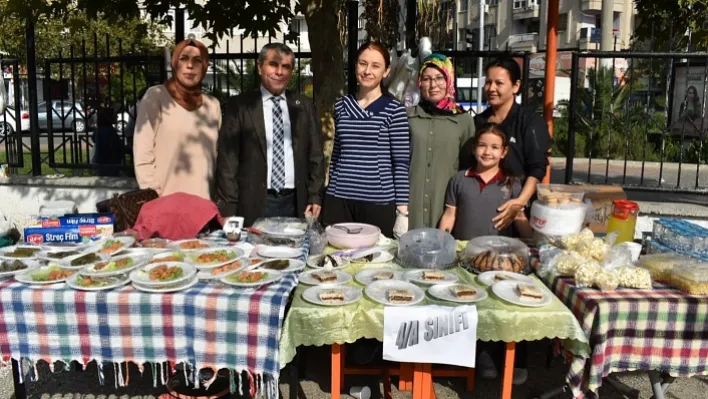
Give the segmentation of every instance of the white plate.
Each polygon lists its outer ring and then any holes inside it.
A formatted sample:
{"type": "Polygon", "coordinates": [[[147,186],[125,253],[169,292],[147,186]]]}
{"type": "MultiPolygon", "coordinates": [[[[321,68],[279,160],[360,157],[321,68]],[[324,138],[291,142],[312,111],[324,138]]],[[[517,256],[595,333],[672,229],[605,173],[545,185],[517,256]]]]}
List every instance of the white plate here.
{"type": "Polygon", "coordinates": [[[131,247],[136,241],[134,237],[130,236],[117,236],[98,241],[97,243],[87,248],[85,252],[95,252],[99,254],[104,255],[112,256],[122,251],[131,247]],[[104,246],[113,241],[118,241],[123,245],[119,248],[114,250],[108,251],[104,251],[104,246]]]}
{"type": "Polygon", "coordinates": [[[358,302],[363,296],[362,289],[350,286],[328,285],[319,285],[307,289],[302,293],[302,297],[304,300],[313,304],[324,306],[343,306],[358,302]],[[327,289],[335,289],[342,290],[345,298],[343,302],[339,303],[326,303],[321,301],[319,297],[320,292],[327,289]]]}
{"type": "Polygon", "coordinates": [[[26,268],[20,270],[0,272],[0,279],[11,277],[24,272],[30,269],[35,269],[39,267],[39,262],[35,260],[31,260],[15,259],[3,258],[5,259],[0,259],[0,263],[7,262],[21,261],[26,267],[26,268]]]}
{"type": "Polygon", "coordinates": [[[108,290],[124,286],[130,282],[130,278],[126,275],[122,276],[106,277],[100,277],[106,280],[110,283],[108,285],[97,287],[85,287],[81,285],[77,281],[79,277],[88,277],[86,276],[82,276],[77,272],[70,277],[66,280],[66,284],[70,287],[77,290],[88,291],[97,291],[108,290]]]}
{"type": "Polygon", "coordinates": [[[35,254],[36,259],[45,260],[51,262],[58,262],[64,259],[81,254],[83,252],[77,248],[72,249],[45,251],[41,251],[35,254]],[[53,257],[50,255],[58,255],[67,253],[71,253],[73,252],[74,254],[57,257],[53,257]]]}
{"type": "Polygon", "coordinates": [[[40,249],[45,252],[57,252],[72,251],[76,250],[77,251],[81,251],[85,249],[96,242],[90,242],[88,243],[59,243],[41,244],[40,249]]]}
{"type": "Polygon", "coordinates": [[[191,251],[186,254],[185,262],[189,263],[196,267],[199,270],[216,268],[236,261],[244,256],[244,252],[241,250],[236,248],[222,247],[213,247],[213,248],[191,251]],[[221,251],[226,252],[229,260],[223,261],[216,260],[210,263],[198,263],[197,259],[202,255],[221,251]]]}
{"type": "Polygon", "coordinates": [[[274,261],[283,260],[289,262],[289,266],[285,269],[281,270],[274,270],[283,273],[290,273],[300,271],[305,268],[305,263],[299,260],[295,259],[266,259],[250,268],[254,269],[267,270],[271,270],[264,267],[267,263],[274,261]]]}
{"type": "Polygon", "coordinates": [[[53,260],[52,262],[57,264],[63,268],[71,270],[80,270],[93,265],[109,260],[111,258],[108,256],[93,252],[85,252],[75,255],[59,260],[53,260]],[[100,259],[94,262],[77,265],[72,265],[71,262],[82,257],[90,255],[91,254],[95,255],[100,259]]]}
{"type": "Polygon", "coordinates": [[[199,279],[195,276],[186,282],[182,282],[178,283],[159,286],[146,286],[133,282],[132,286],[137,290],[149,293],[167,293],[181,291],[186,290],[194,286],[199,283],[199,279]]]}
{"type": "Polygon", "coordinates": [[[410,306],[419,303],[425,299],[425,293],[416,285],[408,282],[395,280],[386,280],[382,281],[376,281],[366,286],[364,291],[368,297],[377,302],[387,306],[410,306]],[[388,301],[387,296],[387,291],[393,289],[404,289],[409,290],[413,293],[414,297],[413,301],[405,304],[393,304],[388,301]]]}
{"type": "Polygon", "coordinates": [[[282,278],[283,274],[279,272],[270,270],[256,270],[259,272],[266,273],[268,276],[264,279],[253,283],[241,282],[230,280],[237,274],[241,273],[241,271],[229,275],[225,277],[220,280],[224,284],[237,287],[258,287],[272,283],[277,281],[282,278]]]}
{"type": "Polygon", "coordinates": [[[552,295],[541,287],[539,287],[544,296],[541,301],[538,302],[520,297],[517,290],[517,285],[520,283],[516,281],[500,281],[492,285],[492,290],[499,298],[516,305],[528,307],[541,307],[549,305],[552,301],[552,295]]]}
{"type": "MultiPolygon", "coordinates": [[[[377,273],[384,272],[391,272],[395,275],[391,280],[403,280],[404,271],[395,270],[388,268],[373,268],[371,269],[365,269],[358,272],[355,277],[356,281],[361,284],[366,285],[370,284],[374,282],[373,278],[377,273]]],[[[379,281],[385,281],[384,279],[379,281]]]]}
{"type": "Polygon", "coordinates": [[[351,262],[354,263],[378,264],[383,263],[389,263],[394,260],[394,256],[389,252],[385,250],[382,250],[374,252],[374,258],[370,261],[365,260],[362,258],[356,259],[352,259],[351,262]]]}
{"type": "Polygon", "coordinates": [[[342,258],[342,262],[340,266],[334,267],[330,269],[326,269],[322,267],[317,265],[318,260],[322,258],[327,255],[322,254],[324,255],[318,255],[309,257],[307,261],[307,266],[317,269],[334,270],[342,269],[347,267],[351,263],[347,260],[342,258]]]}
{"type": "Polygon", "coordinates": [[[148,262],[150,258],[146,256],[141,256],[125,255],[104,260],[104,261],[85,266],[81,272],[82,275],[93,277],[107,277],[130,273],[134,269],[144,266],[148,262]],[[119,261],[128,258],[133,259],[133,264],[129,266],[116,270],[107,271],[100,269],[96,270],[97,265],[104,262],[108,262],[119,261]]]}
{"type": "Polygon", "coordinates": [[[453,283],[451,284],[440,284],[431,286],[428,290],[428,293],[432,296],[441,300],[459,303],[471,303],[480,301],[487,298],[488,296],[486,289],[467,284],[459,284],[453,283]],[[477,293],[474,298],[466,299],[457,298],[450,290],[452,286],[461,285],[475,289],[477,293]]]}
{"type": "Polygon", "coordinates": [[[155,255],[172,251],[169,249],[147,248],[142,248],[135,247],[131,248],[125,249],[124,250],[112,256],[127,256],[125,255],[134,256],[146,256],[151,258],[155,255]]]}
{"type": "Polygon", "coordinates": [[[316,279],[313,275],[313,273],[319,273],[323,270],[309,270],[309,271],[302,273],[299,277],[300,282],[307,285],[339,285],[348,283],[352,280],[352,276],[349,274],[338,270],[334,270],[333,273],[335,273],[337,277],[337,281],[323,283],[316,279]]]}
{"type": "Polygon", "coordinates": [[[130,274],[131,281],[140,285],[149,287],[164,286],[168,285],[172,286],[191,279],[195,276],[197,271],[195,267],[187,263],[175,262],[161,262],[157,263],[154,263],[143,266],[134,270],[130,274]],[[176,279],[168,281],[156,281],[150,280],[149,275],[150,271],[156,267],[161,265],[165,265],[169,267],[177,266],[182,268],[183,272],[182,276],[176,279]]]}
{"type": "Polygon", "coordinates": [[[534,280],[532,278],[516,273],[505,271],[490,271],[479,274],[476,279],[482,284],[489,286],[494,284],[499,281],[505,281],[503,280],[496,280],[495,277],[498,273],[499,274],[511,277],[515,281],[517,281],[534,284],[534,280]]]}
{"type": "Polygon", "coordinates": [[[194,251],[202,249],[211,248],[214,244],[206,240],[196,239],[189,239],[187,240],[182,240],[170,242],[168,245],[168,249],[186,252],[194,251]],[[193,241],[197,241],[202,245],[206,245],[202,248],[188,249],[182,248],[181,245],[188,242],[192,242],[193,241]]]}
{"type": "Polygon", "coordinates": [[[440,284],[453,283],[457,281],[458,277],[454,274],[445,271],[439,270],[425,270],[422,269],[418,270],[414,270],[408,271],[404,273],[403,279],[417,284],[426,285],[433,285],[440,284]],[[445,276],[444,280],[425,280],[421,277],[424,271],[435,271],[442,272],[445,276]]]}
{"type": "Polygon", "coordinates": [[[36,258],[37,254],[42,250],[37,246],[25,245],[14,245],[0,248],[0,258],[11,259],[17,259],[21,260],[30,259],[36,258]],[[13,252],[17,249],[25,249],[23,248],[35,250],[37,251],[33,255],[25,257],[19,257],[8,255],[13,252]]]}
{"type": "MultiPolygon", "coordinates": [[[[44,270],[52,265],[48,265],[40,268],[33,268],[25,270],[21,273],[15,274],[15,279],[19,282],[26,284],[33,285],[47,285],[61,283],[65,281],[69,277],[61,279],[48,281],[34,281],[31,276],[31,274],[44,270]]],[[[75,272],[72,272],[72,276],[75,272]]],[[[59,265],[53,264],[55,266],[59,265]]]]}
{"type": "Polygon", "coordinates": [[[215,275],[213,272],[216,268],[208,269],[204,269],[198,270],[197,275],[199,279],[204,280],[217,280],[244,269],[249,266],[249,260],[246,258],[239,258],[235,261],[239,261],[241,264],[241,266],[235,269],[230,270],[215,275]]]}
{"type": "MultiPolygon", "coordinates": [[[[186,261],[186,254],[185,252],[177,251],[167,251],[169,252],[164,252],[157,254],[152,255],[151,259],[148,263],[153,263],[162,261],[167,258],[175,256],[180,256],[182,257],[182,261],[176,261],[178,262],[182,262],[186,261]]],[[[171,260],[168,262],[175,262],[175,260],[171,260]]]]}
{"type": "Polygon", "coordinates": [[[302,253],[301,249],[297,248],[292,248],[284,246],[260,246],[256,249],[259,256],[269,258],[296,258],[300,257],[302,253]]]}

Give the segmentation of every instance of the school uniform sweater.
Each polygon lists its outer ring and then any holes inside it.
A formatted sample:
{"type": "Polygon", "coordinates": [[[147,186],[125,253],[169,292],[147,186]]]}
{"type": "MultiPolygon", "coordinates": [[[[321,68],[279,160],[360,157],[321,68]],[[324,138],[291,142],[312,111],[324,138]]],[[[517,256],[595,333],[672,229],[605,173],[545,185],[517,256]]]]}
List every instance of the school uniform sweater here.
{"type": "Polygon", "coordinates": [[[335,136],[330,168],[330,177],[327,194],[338,198],[378,204],[389,204],[408,205],[409,197],[410,139],[406,109],[392,97],[382,96],[363,109],[351,94],[339,99],[335,105],[335,136]]]}

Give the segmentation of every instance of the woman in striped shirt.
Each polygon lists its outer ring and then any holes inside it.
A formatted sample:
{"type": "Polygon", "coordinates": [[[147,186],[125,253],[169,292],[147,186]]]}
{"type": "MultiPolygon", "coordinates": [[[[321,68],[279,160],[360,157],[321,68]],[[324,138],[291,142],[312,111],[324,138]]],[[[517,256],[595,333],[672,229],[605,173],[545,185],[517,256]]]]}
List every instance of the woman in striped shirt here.
{"type": "Polygon", "coordinates": [[[365,44],[358,50],[356,69],[358,88],[356,96],[346,95],[335,103],[335,136],[330,168],[329,181],[323,207],[323,223],[327,225],[346,222],[366,223],[378,226],[384,235],[398,237],[407,231],[408,221],[410,141],[407,114],[404,106],[392,97],[383,93],[381,83],[390,71],[390,60],[388,51],[378,43],[370,42],[365,44]]]}

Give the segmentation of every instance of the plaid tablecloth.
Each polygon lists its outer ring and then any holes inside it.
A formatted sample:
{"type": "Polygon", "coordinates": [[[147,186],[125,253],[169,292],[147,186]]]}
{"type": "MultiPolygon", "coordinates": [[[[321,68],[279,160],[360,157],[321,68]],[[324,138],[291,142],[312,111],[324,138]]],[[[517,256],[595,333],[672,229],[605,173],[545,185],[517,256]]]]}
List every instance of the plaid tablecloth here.
{"type": "MultiPolygon", "coordinates": [[[[241,387],[241,372],[247,372],[252,392],[265,391],[267,398],[277,398],[277,381],[279,377],[279,340],[288,297],[299,281],[296,274],[287,274],[278,282],[254,291],[233,288],[217,283],[200,283],[185,291],[161,294],[143,293],[128,285],[122,289],[97,292],[74,291],[63,284],[31,287],[11,280],[0,283],[0,351],[4,363],[13,359],[28,359],[33,366],[41,359],[51,364],[55,361],[88,363],[93,360],[100,366],[128,361],[141,366],[148,362],[154,366],[166,362],[172,366],[183,362],[188,365],[189,379],[198,384],[195,369],[208,368],[232,370],[232,388],[241,387]]],[[[123,385],[122,375],[117,375],[115,384],[123,385]]],[[[166,383],[164,369],[158,381],[166,383]]],[[[303,250],[303,260],[307,251],[307,244],[303,250]]]]}
{"type": "Polygon", "coordinates": [[[686,295],[669,287],[657,284],[653,290],[622,289],[610,292],[603,292],[596,289],[576,287],[572,278],[559,277],[552,282],[551,289],[572,311],[589,337],[592,354],[590,358],[576,357],[572,361],[568,377],[575,396],[596,397],[603,378],[613,372],[637,370],[656,370],[666,372],[675,377],[685,377],[708,374],[708,297],[686,295]]]}

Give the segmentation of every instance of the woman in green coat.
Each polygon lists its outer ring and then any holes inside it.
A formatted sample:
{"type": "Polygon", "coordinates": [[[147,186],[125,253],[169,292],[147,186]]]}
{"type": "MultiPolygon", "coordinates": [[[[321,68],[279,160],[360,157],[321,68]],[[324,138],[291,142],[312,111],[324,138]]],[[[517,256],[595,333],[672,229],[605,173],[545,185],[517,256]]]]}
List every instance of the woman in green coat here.
{"type": "Polygon", "coordinates": [[[411,135],[410,197],[409,210],[409,229],[437,227],[444,209],[444,198],[448,182],[459,169],[460,155],[465,155],[464,145],[474,134],[475,126],[471,115],[455,102],[454,69],[449,59],[441,54],[434,53],[427,57],[421,66],[418,84],[422,95],[419,104],[407,110],[411,135]]]}

